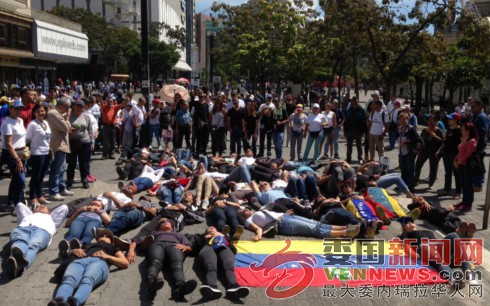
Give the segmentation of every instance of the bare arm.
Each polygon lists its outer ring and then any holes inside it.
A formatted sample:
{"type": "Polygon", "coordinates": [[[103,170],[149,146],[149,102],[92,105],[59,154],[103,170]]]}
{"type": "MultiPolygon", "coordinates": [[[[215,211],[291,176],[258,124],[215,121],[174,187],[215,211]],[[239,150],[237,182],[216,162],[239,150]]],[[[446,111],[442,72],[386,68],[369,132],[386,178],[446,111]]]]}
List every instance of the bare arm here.
{"type": "Polygon", "coordinates": [[[254,232],[255,232],[255,234],[252,238],[253,241],[257,241],[261,240],[262,236],[262,228],[253,223],[251,223],[248,225],[248,229],[254,232]]]}

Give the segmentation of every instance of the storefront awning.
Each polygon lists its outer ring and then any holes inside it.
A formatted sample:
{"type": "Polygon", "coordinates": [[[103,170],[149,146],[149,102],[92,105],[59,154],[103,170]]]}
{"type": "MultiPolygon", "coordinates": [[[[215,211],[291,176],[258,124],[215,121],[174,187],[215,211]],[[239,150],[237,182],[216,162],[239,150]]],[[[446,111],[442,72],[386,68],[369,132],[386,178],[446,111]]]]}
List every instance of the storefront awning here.
{"type": "Polygon", "coordinates": [[[187,71],[192,71],[192,69],[185,61],[181,61],[179,60],[176,65],[172,68],[172,70],[187,71]]]}

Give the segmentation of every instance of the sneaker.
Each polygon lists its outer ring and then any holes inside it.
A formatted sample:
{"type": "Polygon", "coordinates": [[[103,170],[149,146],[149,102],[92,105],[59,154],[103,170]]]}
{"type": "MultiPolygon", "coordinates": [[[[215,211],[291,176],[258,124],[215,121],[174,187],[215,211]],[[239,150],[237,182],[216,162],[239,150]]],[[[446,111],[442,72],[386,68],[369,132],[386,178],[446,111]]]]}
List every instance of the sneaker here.
{"type": "Polygon", "coordinates": [[[355,224],[357,225],[347,225],[347,229],[345,231],[346,237],[353,238],[357,237],[359,235],[361,227],[360,228],[360,224],[355,224]]]}
{"type": "Polygon", "coordinates": [[[459,235],[462,238],[466,238],[468,233],[468,223],[464,221],[462,222],[461,222],[458,229],[459,235]]]}
{"type": "Polygon", "coordinates": [[[221,298],[222,294],[222,292],[218,289],[214,287],[206,285],[202,285],[200,288],[200,292],[204,299],[209,300],[213,300],[221,298]]]}
{"type": "Polygon", "coordinates": [[[407,216],[413,218],[411,219],[416,220],[420,218],[421,212],[419,208],[416,208],[412,210],[407,216]]]}
{"type": "Polygon", "coordinates": [[[375,232],[376,220],[372,220],[371,222],[366,222],[366,226],[365,237],[368,239],[374,239],[375,235],[375,232]]]}
{"type": "Polygon", "coordinates": [[[148,249],[153,242],[154,241],[154,237],[153,235],[150,235],[146,236],[142,243],[141,242],[139,246],[141,250],[145,250],[148,249]]]}
{"type": "Polygon", "coordinates": [[[124,182],[120,181],[119,183],[118,181],[118,189],[122,192],[124,188],[125,184],[124,186],[124,182]]]}
{"type": "Polygon", "coordinates": [[[70,304],[66,301],[65,301],[63,297],[57,297],[53,299],[48,303],[48,306],[70,306],[70,304]]]}
{"type": "Polygon", "coordinates": [[[161,278],[150,278],[150,276],[147,280],[147,284],[148,292],[152,295],[153,295],[159,290],[163,288],[164,284],[164,280],[161,278]]]}
{"type": "Polygon", "coordinates": [[[38,202],[41,204],[47,205],[51,204],[51,202],[47,200],[44,196],[40,196],[42,197],[38,198],[38,202]]]}
{"type": "Polygon", "coordinates": [[[228,237],[230,232],[230,227],[229,225],[225,225],[222,230],[223,231],[221,231],[224,236],[228,237]]]}
{"type": "Polygon", "coordinates": [[[239,299],[244,298],[249,295],[250,291],[251,290],[247,287],[241,286],[235,286],[237,287],[233,287],[226,290],[226,296],[232,299],[239,299]]]}
{"type": "Polygon", "coordinates": [[[94,227],[93,226],[91,230],[93,235],[96,240],[97,240],[97,238],[99,234],[104,228],[100,227],[98,228],[94,227]]]}
{"type": "Polygon", "coordinates": [[[11,256],[13,256],[14,257],[16,261],[18,266],[18,270],[21,271],[26,267],[30,264],[29,263],[27,259],[21,249],[16,246],[13,246],[11,249],[11,256]]]}
{"type": "Polygon", "coordinates": [[[91,183],[95,181],[92,177],[91,175],[87,175],[86,179],[86,183],[87,182],[91,183]]]}
{"type": "Polygon", "coordinates": [[[183,298],[184,296],[189,294],[193,292],[197,286],[197,282],[194,280],[190,280],[188,281],[187,281],[182,285],[175,290],[175,298],[178,299],[183,298]]]}
{"type": "Polygon", "coordinates": [[[69,246],[71,250],[77,249],[81,249],[82,247],[82,243],[76,238],[72,239],[69,243],[69,246]]]}
{"type": "Polygon", "coordinates": [[[35,212],[38,207],[39,207],[40,203],[35,199],[31,201],[30,207],[32,212],[35,212]]]}
{"type": "Polygon", "coordinates": [[[114,236],[114,242],[113,240],[114,245],[123,251],[128,251],[131,243],[129,240],[120,238],[121,237],[114,236]]]}
{"type": "Polygon", "coordinates": [[[336,214],[332,211],[329,211],[320,219],[321,223],[326,224],[330,224],[334,221],[335,215],[336,214]]]}
{"type": "Polygon", "coordinates": [[[15,258],[11,256],[7,259],[7,267],[9,275],[12,278],[16,278],[19,273],[19,270],[17,262],[15,258]]]}
{"type": "Polygon", "coordinates": [[[83,182],[82,185],[83,189],[89,189],[90,188],[90,184],[87,182],[83,182]]]}
{"type": "Polygon", "coordinates": [[[477,229],[476,230],[476,225],[474,223],[470,223],[468,226],[467,233],[467,237],[469,238],[473,238],[475,233],[477,229]]]}
{"type": "Polygon", "coordinates": [[[70,191],[65,189],[64,191],[60,193],[60,195],[65,196],[73,196],[74,194],[74,193],[70,191]]]}
{"type": "Polygon", "coordinates": [[[59,255],[60,257],[64,258],[68,257],[70,250],[70,246],[67,240],[66,239],[62,239],[64,240],[61,240],[59,244],[58,243],[59,255]]]}
{"type": "Polygon", "coordinates": [[[385,224],[383,225],[389,225],[391,224],[391,220],[387,217],[385,212],[382,206],[376,206],[376,214],[379,219],[385,224]]]}
{"type": "Polygon", "coordinates": [[[49,200],[52,201],[63,201],[66,199],[58,193],[57,194],[51,195],[49,196],[49,200]]]}
{"type": "Polygon", "coordinates": [[[234,236],[233,237],[233,241],[235,242],[239,241],[242,235],[244,230],[243,231],[243,227],[239,225],[236,229],[235,232],[234,236]]]}
{"type": "Polygon", "coordinates": [[[209,205],[209,200],[203,200],[201,206],[202,210],[206,211],[208,209],[209,205]]]}

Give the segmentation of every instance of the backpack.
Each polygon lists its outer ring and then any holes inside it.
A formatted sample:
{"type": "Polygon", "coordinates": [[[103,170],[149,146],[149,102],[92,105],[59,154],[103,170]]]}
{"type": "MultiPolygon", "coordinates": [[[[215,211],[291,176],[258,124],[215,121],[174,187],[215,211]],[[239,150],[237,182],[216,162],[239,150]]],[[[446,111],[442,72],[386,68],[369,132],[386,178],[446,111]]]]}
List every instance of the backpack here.
{"type": "MultiPolygon", "coordinates": [[[[382,112],[382,120],[384,126],[386,123],[385,117],[386,113],[383,109],[381,112],[382,112]]],[[[370,116],[370,120],[372,121],[374,112],[375,111],[371,112],[370,116]]]]}

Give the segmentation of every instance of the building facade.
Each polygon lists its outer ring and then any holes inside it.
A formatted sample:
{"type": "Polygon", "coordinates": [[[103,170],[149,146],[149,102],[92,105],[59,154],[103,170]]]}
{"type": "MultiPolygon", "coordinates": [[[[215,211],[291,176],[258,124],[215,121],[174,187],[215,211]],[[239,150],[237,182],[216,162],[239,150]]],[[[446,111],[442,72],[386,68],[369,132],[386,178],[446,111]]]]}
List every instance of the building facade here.
{"type": "Polygon", "coordinates": [[[36,83],[48,80],[48,84],[44,84],[46,89],[56,76],[56,71],[60,64],[86,64],[89,58],[88,37],[82,32],[81,25],[72,22],[31,8],[31,0],[0,0],[0,81],[9,84],[24,84],[32,81],[36,83]]]}

